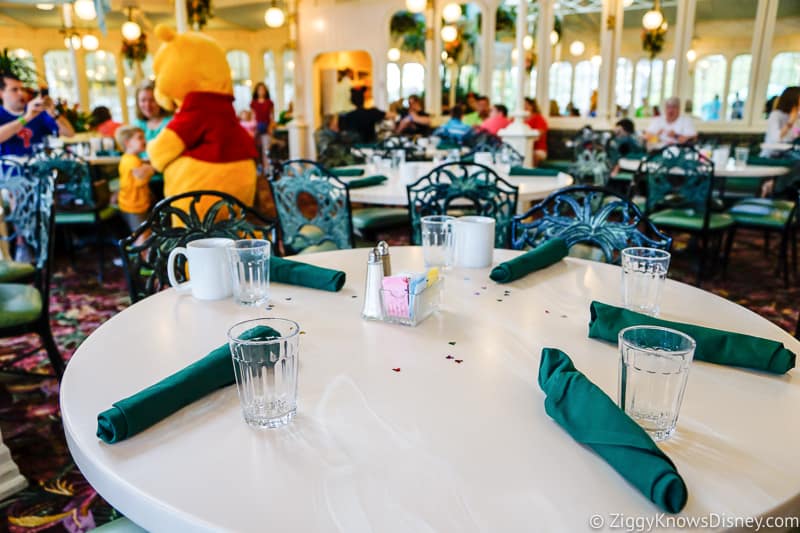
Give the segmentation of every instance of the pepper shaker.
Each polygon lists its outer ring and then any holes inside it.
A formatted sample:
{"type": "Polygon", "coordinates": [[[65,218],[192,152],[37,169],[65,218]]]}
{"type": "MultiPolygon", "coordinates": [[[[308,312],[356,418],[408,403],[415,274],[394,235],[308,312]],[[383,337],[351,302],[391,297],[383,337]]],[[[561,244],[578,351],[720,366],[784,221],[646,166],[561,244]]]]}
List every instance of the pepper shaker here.
{"type": "Polygon", "coordinates": [[[385,241],[380,241],[375,249],[378,256],[382,262],[384,276],[391,276],[391,263],[389,247],[388,243],[385,241]]]}

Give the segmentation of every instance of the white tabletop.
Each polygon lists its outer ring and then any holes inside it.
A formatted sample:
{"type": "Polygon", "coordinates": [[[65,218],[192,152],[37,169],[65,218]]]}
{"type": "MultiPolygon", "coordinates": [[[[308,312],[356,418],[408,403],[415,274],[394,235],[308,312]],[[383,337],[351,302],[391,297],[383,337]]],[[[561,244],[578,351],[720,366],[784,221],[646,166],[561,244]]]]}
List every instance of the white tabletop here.
{"type": "MultiPolygon", "coordinates": [[[[619,304],[619,267],[571,258],[505,286],[488,280],[488,269],[452,271],[446,279],[445,308],[415,328],[360,320],[367,249],[304,255],[301,260],[347,271],[345,289],[336,293],[272,284],[272,310],[238,308],[231,300],[205,303],[169,290],[135,304],[99,327],[79,348],[67,367],[61,387],[61,409],[69,448],[81,472],[105,499],[136,523],[151,531],[400,532],[447,532],[586,531],[592,515],[654,516],[659,510],[592,452],[580,445],[546,415],[537,378],[541,349],[548,346],[562,348],[588,377],[616,399],[618,352],[614,345],[587,338],[590,300],[619,304]],[[117,401],[176,371],[224,342],[227,328],[240,320],[267,315],[295,319],[302,327],[298,415],[287,428],[256,431],[243,422],[234,385],[212,394],[126,441],[108,446],[96,438],[96,415],[117,401]]],[[[800,513],[800,377],[795,369],[783,377],[698,362],[692,365],[676,435],[661,445],[685,480],[690,494],[683,516],[758,516],[783,505],[785,512],[800,513]]],[[[797,353],[800,344],[773,324],[738,305],[697,288],[667,280],[662,316],[778,339],[797,353]]],[[[391,249],[394,271],[422,269],[421,250],[412,246],[391,249]]],[[[518,252],[497,250],[495,263],[518,252]]]]}
{"type": "MultiPolygon", "coordinates": [[[[715,176],[720,178],[743,177],[766,178],[779,176],[787,174],[791,169],[781,166],[746,165],[741,167],[737,167],[733,159],[729,159],[727,164],[723,167],[715,166],[714,170],[715,176]]],[[[639,168],[641,161],[640,159],[631,159],[623,158],[619,160],[620,168],[627,171],[636,172],[639,168]]]]}
{"type": "MultiPolygon", "coordinates": [[[[398,169],[384,168],[378,169],[365,165],[357,165],[343,168],[356,168],[365,170],[365,176],[376,174],[385,175],[388,179],[380,185],[350,189],[350,201],[365,204],[407,206],[408,200],[406,186],[414,182],[432,170],[436,165],[430,162],[410,162],[406,164],[413,170],[412,179],[404,179],[398,169]]],[[[519,187],[518,206],[517,210],[519,214],[526,211],[532,201],[544,199],[548,194],[572,184],[573,179],[570,175],[563,173],[553,177],[543,176],[510,176],[498,172],[499,176],[511,184],[519,187]]],[[[342,181],[350,181],[357,178],[343,177],[342,181]]]]}
{"type": "Polygon", "coordinates": [[[781,142],[773,143],[768,143],[764,142],[760,146],[762,150],[778,152],[782,152],[786,151],[791,150],[793,146],[792,143],[785,143],[781,142]]]}

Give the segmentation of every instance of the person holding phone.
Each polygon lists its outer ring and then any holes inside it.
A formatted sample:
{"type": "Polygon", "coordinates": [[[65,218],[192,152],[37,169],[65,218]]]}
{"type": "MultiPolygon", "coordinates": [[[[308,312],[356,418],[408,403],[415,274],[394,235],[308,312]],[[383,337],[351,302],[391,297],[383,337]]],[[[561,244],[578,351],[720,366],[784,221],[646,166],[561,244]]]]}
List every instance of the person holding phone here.
{"type": "Polygon", "coordinates": [[[0,77],[0,98],[2,102],[0,109],[0,155],[27,156],[33,154],[33,146],[42,142],[46,136],[56,134],[68,137],[74,135],[74,130],[68,120],[57,112],[55,104],[44,88],[39,94],[29,101],[23,84],[17,77],[4,72],[0,77]]]}

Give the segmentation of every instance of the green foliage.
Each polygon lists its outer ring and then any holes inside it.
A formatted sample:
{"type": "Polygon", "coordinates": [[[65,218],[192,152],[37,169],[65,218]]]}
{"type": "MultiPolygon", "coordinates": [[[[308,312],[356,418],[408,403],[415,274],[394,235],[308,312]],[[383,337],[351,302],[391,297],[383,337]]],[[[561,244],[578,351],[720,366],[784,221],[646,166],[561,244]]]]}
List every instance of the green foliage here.
{"type": "Polygon", "coordinates": [[[67,105],[65,101],[59,101],[56,105],[57,110],[69,121],[76,133],[86,132],[90,130],[91,122],[91,114],[89,113],[80,111],[77,104],[71,107],[67,105]]]}
{"type": "Polygon", "coordinates": [[[663,26],[651,31],[643,29],[641,34],[643,50],[649,54],[650,59],[652,59],[663,50],[667,31],[663,26]]]}
{"type": "Polygon", "coordinates": [[[133,63],[138,61],[139,62],[146,60],[148,48],[147,47],[146,36],[143,32],[138,39],[134,41],[123,40],[121,52],[122,56],[127,62],[130,67],[133,67],[133,63]]]}
{"type": "Polygon", "coordinates": [[[211,0],[186,0],[187,16],[190,21],[191,21],[193,28],[197,31],[201,30],[207,23],[209,18],[213,18],[211,0]]]}
{"type": "Polygon", "coordinates": [[[516,8],[502,5],[497,9],[495,29],[497,40],[501,41],[514,38],[516,34],[516,8]]]}
{"type": "Polygon", "coordinates": [[[408,11],[398,11],[392,18],[390,24],[390,30],[392,41],[400,41],[400,47],[403,51],[410,52],[420,52],[424,53],[425,45],[425,22],[423,14],[415,14],[408,11]]]}
{"type": "Polygon", "coordinates": [[[36,69],[31,66],[27,61],[11,54],[5,47],[0,55],[0,74],[9,74],[14,76],[27,85],[35,84],[37,79],[37,74],[36,69]]]}

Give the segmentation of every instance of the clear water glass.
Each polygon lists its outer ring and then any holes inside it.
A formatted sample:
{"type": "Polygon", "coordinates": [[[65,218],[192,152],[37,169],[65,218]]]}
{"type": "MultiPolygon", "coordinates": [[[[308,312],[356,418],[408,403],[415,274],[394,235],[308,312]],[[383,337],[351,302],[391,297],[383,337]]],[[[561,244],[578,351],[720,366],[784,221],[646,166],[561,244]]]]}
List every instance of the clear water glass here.
{"type": "Polygon", "coordinates": [[[654,316],[658,316],[664,283],[667,276],[671,256],[669,252],[653,248],[641,247],[633,247],[622,250],[622,293],[623,305],[628,309],[654,316]]]}
{"type": "Polygon", "coordinates": [[[243,239],[235,242],[228,250],[231,266],[233,296],[235,301],[241,305],[248,306],[258,306],[266,303],[269,297],[269,281],[271,246],[270,241],[259,239],[243,239]]]}
{"type": "Polygon", "coordinates": [[[633,326],[619,331],[618,340],[620,356],[618,391],[618,405],[656,441],[666,440],[674,434],[696,344],[692,338],[682,332],[657,326],[633,326]]]}
{"type": "Polygon", "coordinates": [[[279,318],[261,318],[242,322],[233,326],[228,332],[228,336],[238,393],[245,421],[252,427],[261,428],[275,428],[288,424],[295,416],[297,409],[297,383],[299,359],[299,326],[295,321],[279,318]],[[258,326],[267,326],[276,331],[278,336],[273,338],[267,337],[252,338],[246,333],[258,326]]]}
{"type": "Polygon", "coordinates": [[[433,215],[421,217],[421,239],[424,263],[426,268],[435,267],[443,268],[449,266],[452,262],[452,223],[455,219],[455,217],[444,215],[433,215]]]}
{"type": "Polygon", "coordinates": [[[405,164],[406,156],[405,150],[400,149],[396,149],[391,151],[391,167],[394,169],[398,169],[404,162],[405,164]]]}
{"type": "Polygon", "coordinates": [[[743,168],[747,165],[747,161],[749,156],[749,149],[746,147],[737,147],[734,152],[735,154],[735,166],[738,168],[743,168]]]}

